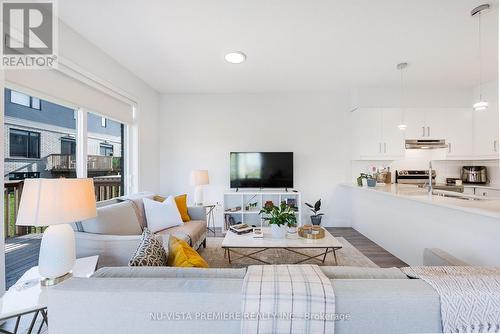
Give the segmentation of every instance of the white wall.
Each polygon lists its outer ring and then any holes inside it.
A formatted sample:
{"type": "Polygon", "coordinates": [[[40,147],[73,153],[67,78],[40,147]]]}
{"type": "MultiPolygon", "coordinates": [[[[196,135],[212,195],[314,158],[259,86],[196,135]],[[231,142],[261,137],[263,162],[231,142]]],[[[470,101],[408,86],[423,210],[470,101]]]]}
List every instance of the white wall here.
{"type": "Polygon", "coordinates": [[[76,32],[63,23],[59,27],[60,35],[59,46],[61,55],[115,86],[135,97],[138,101],[137,115],[139,136],[139,190],[159,191],[159,167],[159,129],[158,125],[159,117],[159,94],[153,89],[112,58],[96,47],[76,32]]]}
{"type": "MultiPolygon", "coordinates": [[[[342,226],[346,224],[341,214],[344,203],[335,195],[335,185],[344,181],[349,174],[350,164],[348,153],[349,145],[347,110],[349,106],[349,94],[272,94],[218,94],[196,95],[164,95],[161,100],[160,130],[161,134],[161,158],[160,169],[161,191],[165,194],[187,193],[192,196],[193,189],[189,184],[189,174],[192,169],[209,169],[210,185],[205,188],[205,200],[223,202],[223,193],[229,189],[229,152],[234,151],[294,151],[295,188],[302,193],[302,201],[313,201],[321,197],[325,214],[324,226],[342,226]]],[[[219,209],[217,225],[222,226],[222,213],[219,209]]],[[[302,220],[308,219],[308,213],[304,210],[302,220]]]]}

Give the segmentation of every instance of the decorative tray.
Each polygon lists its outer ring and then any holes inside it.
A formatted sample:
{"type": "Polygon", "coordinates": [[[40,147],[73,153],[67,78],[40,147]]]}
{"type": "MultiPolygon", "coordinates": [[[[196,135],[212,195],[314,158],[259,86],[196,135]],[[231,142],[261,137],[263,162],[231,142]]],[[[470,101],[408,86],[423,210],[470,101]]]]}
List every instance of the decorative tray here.
{"type": "Polygon", "coordinates": [[[325,237],[325,233],[323,228],[319,226],[313,225],[305,225],[298,228],[298,235],[301,237],[309,239],[320,239],[325,237]]]}

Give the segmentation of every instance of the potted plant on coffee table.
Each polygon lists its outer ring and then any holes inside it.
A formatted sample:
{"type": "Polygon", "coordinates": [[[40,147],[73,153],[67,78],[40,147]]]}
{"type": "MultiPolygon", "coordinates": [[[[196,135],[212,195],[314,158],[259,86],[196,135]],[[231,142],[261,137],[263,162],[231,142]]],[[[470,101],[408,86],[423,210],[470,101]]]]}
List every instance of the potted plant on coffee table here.
{"type": "Polygon", "coordinates": [[[296,226],[297,222],[297,218],[295,214],[295,210],[289,206],[285,203],[282,203],[278,206],[273,205],[275,204],[266,205],[260,212],[262,219],[268,222],[271,227],[272,233],[273,238],[284,238],[286,234],[286,227],[296,226]]]}
{"type": "Polygon", "coordinates": [[[319,212],[321,209],[321,199],[319,199],[314,205],[314,206],[308,203],[305,203],[305,205],[309,207],[310,211],[314,214],[310,216],[312,225],[321,225],[322,216],[324,215],[323,213],[319,213],[319,212]]]}

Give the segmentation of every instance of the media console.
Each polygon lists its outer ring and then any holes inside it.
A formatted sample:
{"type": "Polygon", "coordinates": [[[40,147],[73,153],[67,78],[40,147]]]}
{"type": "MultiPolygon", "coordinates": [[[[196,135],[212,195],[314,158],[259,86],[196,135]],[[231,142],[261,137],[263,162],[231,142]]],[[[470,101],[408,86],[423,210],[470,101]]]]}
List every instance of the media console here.
{"type": "Polygon", "coordinates": [[[230,216],[235,223],[245,223],[251,225],[261,226],[261,217],[259,213],[267,201],[272,201],[275,206],[277,206],[282,202],[295,205],[296,210],[295,214],[297,215],[297,225],[301,227],[301,208],[302,204],[301,199],[301,192],[289,191],[264,190],[258,191],[240,190],[238,191],[230,191],[224,193],[224,201],[223,205],[224,211],[224,230],[228,230],[230,216]]]}

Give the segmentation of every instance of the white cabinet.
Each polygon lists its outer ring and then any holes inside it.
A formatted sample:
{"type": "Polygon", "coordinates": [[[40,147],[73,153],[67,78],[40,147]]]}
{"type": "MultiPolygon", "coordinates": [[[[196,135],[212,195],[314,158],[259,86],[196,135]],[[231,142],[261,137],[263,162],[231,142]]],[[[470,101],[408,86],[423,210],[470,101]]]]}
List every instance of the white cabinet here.
{"type": "Polygon", "coordinates": [[[474,156],[478,159],[499,159],[499,126],[500,128],[499,119],[499,112],[498,107],[495,103],[491,103],[488,109],[481,111],[474,111],[474,141],[473,139],[474,147],[474,156]]]}
{"type": "Polygon", "coordinates": [[[445,139],[449,147],[448,152],[447,159],[471,159],[473,155],[472,116],[472,110],[468,108],[413,108],[407,110],[405,114],[405,120],[407,127],[405,134],[406,139],[445,139]]]}
{"type": "Polygon", "coordinates": [[[358,149],[353,155],[353,159],[360,160],[395,160],[404,158],[404,133],[397,126],[401,119],[401,113],[399,109],[391,108],[360,108],[352,113],[353,135],[354,146],[358,149]]]}
{"type": "Polygon", "coordinates": [[[500,190],[496,189],[486,188],[477,188],[476,186],[475,190],[475,194],[478,196],[492,197],[496,198],[500,198],[500,190]]]}
{"type": "Polygon", "coordinates": [[[473,187],[464,187],[464,191],[463,193],[467,195],[475,195],[475,188],[473,187]]]}

